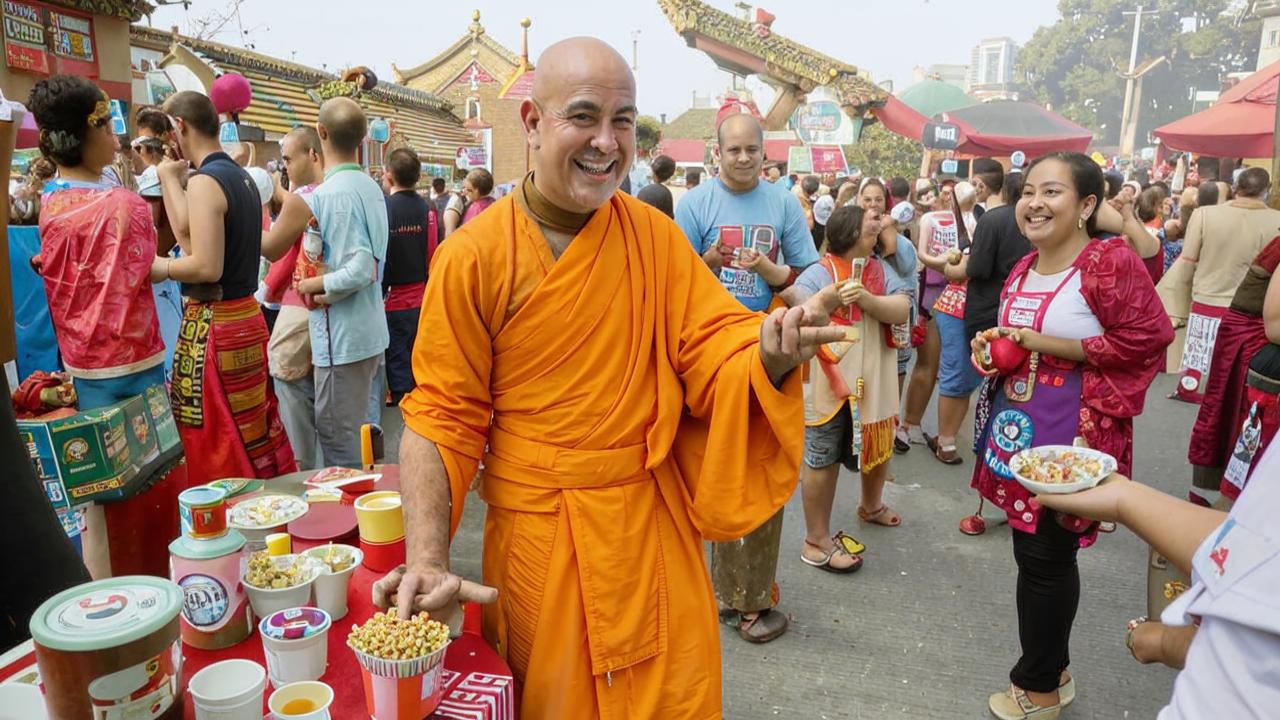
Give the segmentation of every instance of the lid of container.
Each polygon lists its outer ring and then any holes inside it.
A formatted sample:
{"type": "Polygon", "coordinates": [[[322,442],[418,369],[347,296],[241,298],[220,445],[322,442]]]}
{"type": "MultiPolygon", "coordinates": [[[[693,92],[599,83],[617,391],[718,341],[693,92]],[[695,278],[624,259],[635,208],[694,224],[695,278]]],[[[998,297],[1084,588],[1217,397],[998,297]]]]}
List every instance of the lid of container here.
{"type": "Polygon", "coordinates": [[[307,514],[291,522],[288,526],[289,533],[300,539],[325,541],[342,539],[355,535],[357,527],[356,513],[352,506],[333,502],[319,502],[310,504],[307,514]]]}
{"type": "Polygon", "coordinates": [[[179,502],[190,507],[202,507],[215,505],[224,501],[231,494],[226,490],[218,487],[208,486],[196,486],[188,489],[179,494],[179,502]]]}
{"type": "Polygon", "coordinates": [[[165,579],[147,576],[125,576],[86,583],[61,592],[43,603],[31,618],[30,630],[35,642],[42,646],[57,650],[82,652],[120,646],[150,635],[176,618],[183,604],[183,593],[175,583],[165,579]]]}
{"type": "Polygon", "coordinates": [[[193,539],[184,535],[179,537],[169,544],[169,550],[171,554],[185,559],[202,560],[217,558],[239,551],[246,544],[246,539],[243,534],[236,530],[232,529],[219,537],[208,539],[193,539]]]}
{"type": "Polygon", "coordinates": [[[278,640],[287,639],[300,639],[314,635],[327,629],[331,623],[330,615],[323,610],[312,607],[299,607],[276,611],[260,621],[259,630],[262,635],[278,640]]]}

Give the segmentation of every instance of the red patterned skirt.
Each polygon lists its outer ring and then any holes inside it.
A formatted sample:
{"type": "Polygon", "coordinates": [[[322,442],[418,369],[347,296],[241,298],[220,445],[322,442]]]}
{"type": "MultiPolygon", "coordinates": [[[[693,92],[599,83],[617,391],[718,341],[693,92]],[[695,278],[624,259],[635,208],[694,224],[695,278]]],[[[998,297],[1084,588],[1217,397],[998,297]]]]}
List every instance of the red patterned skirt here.
{"type": "Polygon", "coordinates": [[[203,302],[187,299],[175,354],[170,400],[188,461],[188,482],[193,486],[228,477],[269,478],[296,471],[295,459],[279,416],[277,403],[268,372],[266,350],[269,334],[259,306],[252,296],[236,300],[203,302]]]}

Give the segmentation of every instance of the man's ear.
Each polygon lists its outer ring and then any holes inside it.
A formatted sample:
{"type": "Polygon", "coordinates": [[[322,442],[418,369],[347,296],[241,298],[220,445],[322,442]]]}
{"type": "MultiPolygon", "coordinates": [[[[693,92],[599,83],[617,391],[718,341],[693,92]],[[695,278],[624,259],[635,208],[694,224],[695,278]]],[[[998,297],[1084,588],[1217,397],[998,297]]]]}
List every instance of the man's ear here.
{"type": "Polygon", "coordinates": [[[316,122],[315,128],[320,139],[324,141],[328,139],[328,132],[326,127],[322,123],[316,122]]]}
{"type": "Polygon", "coordinates": [[[538,104],[531,99],[525,99],[521,104],[519,112],[522,124],[530,147],[536,150],[540,148],[540,128],[542,111],[538,104]]]}

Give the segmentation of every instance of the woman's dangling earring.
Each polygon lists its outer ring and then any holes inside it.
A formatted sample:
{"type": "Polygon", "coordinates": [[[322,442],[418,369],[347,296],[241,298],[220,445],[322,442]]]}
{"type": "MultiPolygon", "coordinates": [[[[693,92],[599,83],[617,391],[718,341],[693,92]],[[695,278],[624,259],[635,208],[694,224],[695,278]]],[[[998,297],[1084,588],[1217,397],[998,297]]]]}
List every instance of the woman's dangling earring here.
{"type": "Polygon", "coordinates": [[[1079,229],[1083,229],[1085,225],[1085,220],[1083,217],[1079,217],[1077,223],[1077,228],[1079,229]]]}

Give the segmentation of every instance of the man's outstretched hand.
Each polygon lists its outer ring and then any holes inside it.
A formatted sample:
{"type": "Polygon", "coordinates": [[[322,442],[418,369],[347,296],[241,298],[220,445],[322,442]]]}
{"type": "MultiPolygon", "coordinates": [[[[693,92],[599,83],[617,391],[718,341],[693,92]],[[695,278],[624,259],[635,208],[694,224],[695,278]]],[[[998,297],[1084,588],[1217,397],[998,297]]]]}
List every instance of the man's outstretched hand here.
{"type": "Polygon", "coordinates": [[[396,606],[400,618],[406,619],[418,612],[425,611],[451,628],[451,634],[456,635],[461,626],[461,602],[488,604],[497,600],[498,593],[497,589],[462,579],[438,566],[430,566],[420,569],[410,570],[404,565],[400,565],[372,586],[373,601],[376,607],[383,609],[396,606]]]}
{"type": "Polygon", "coordinates": [[[777,309],[765,318],[761,329],[760,354],[762,363],[776,387],[791,370],[812,358],[820,345],[845,339],[845,329],[827,325],[830,317],[815,305],[807,303],[786,309],[777,309]]]}

